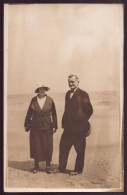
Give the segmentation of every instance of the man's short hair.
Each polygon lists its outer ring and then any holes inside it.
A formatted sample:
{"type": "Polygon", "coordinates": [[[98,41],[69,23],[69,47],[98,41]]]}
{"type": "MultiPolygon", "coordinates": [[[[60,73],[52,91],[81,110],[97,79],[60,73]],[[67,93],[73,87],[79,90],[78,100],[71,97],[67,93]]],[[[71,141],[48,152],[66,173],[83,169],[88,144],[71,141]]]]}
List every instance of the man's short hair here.
{"type": "Polygon", "coordinates": [[[68,77],[68,79],[74,77],[75,77],[75,78],[78,82],[79,84],[79,79],[77,75],[70,74],[68,77]]]}

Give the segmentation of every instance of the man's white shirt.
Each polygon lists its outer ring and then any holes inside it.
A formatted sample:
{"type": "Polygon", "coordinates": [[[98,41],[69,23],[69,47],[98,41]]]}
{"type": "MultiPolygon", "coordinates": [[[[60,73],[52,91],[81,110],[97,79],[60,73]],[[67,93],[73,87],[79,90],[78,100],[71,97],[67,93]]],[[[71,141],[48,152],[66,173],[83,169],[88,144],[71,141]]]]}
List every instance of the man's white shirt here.
{"type": "Polygon", "coordinates": [[[77,89],[77,88],[71,93],[70,94],[70,99],[71,99],[77,89]]]}

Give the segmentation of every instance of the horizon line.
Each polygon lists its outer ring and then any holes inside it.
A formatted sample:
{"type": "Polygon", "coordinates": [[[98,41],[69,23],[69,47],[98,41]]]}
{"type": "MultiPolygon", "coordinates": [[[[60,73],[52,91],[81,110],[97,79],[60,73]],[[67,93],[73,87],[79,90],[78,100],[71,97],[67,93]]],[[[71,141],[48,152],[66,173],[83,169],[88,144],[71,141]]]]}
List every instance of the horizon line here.
{"type": "MultiPolygon", "coordinates": [[[[114,90],[87,90],[87,92],[108,92],[121,91],[118,89],[114,90]]],[[[27,93],[7,93],[7,95],[21,95],[25,94],[29,95],[34,93],[34,92],[29,93],[31,92],[27,93]]],[[[67,91],[64,92],[62,91],[58,92],[47,92],[50,93],[66,93],[67,91]]],[[[37,93],[35,93],[35,94],[36,94],[37,93]]]]}

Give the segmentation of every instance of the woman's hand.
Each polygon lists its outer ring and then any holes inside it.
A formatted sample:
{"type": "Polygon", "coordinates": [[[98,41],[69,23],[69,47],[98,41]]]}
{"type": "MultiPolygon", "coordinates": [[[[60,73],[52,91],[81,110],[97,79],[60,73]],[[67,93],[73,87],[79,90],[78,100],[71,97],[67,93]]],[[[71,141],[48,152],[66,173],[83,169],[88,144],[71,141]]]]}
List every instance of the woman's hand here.
{"type": "Polygon", "coordinates": [[[53,128],[53,133],[54,133],[58,130],[56,128],[53,128]]]}
{"type": "Polygon", "coordinates": [[[31,120],[29,123],[25,125],[25,131],[28,132],[30,131],[31,127],[31,120]]]}
{"type": "Polygon", "coordinates": [[[31,130],[27,127],[25,127],[25,131],[28,132],[31,130]]]}

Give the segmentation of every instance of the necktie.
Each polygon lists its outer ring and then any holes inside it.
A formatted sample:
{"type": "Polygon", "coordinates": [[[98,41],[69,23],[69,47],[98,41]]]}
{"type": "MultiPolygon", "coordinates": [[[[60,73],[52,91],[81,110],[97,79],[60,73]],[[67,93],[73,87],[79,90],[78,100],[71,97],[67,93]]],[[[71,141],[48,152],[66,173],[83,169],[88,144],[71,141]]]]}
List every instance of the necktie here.
{"type": "Polygon", "coordinates": [[[74,93],[74,91],[71,91],[70,95],[70,99],[71,99],[74,93]]]}

